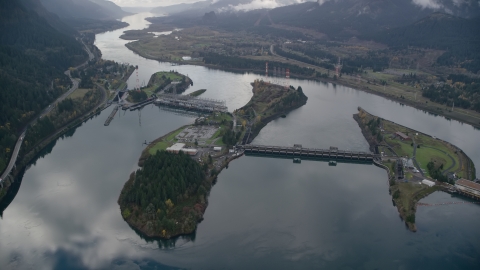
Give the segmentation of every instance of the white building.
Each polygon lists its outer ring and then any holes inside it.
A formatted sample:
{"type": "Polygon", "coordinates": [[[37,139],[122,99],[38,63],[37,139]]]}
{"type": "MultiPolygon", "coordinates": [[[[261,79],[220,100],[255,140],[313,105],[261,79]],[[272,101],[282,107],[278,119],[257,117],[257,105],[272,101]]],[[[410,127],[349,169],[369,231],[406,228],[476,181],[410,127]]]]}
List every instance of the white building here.
{"type": "Polygon", "coordinates": [[[196,149],[188,149],[184,148],[186,144],[182,143],[176,143],[170,147],[166,148],[166,151],[172,153],[178,154],[181,151],[189,155],[191,155],[193,156],[197,154],[198,150],[196,149]]]}
{"type": "Polygon", "coordinates": [[[424,184],[430,187],[433,187],[435,184],[435,182],[425,179],[423,181],[422,179],[422,184],[424,184]]]}

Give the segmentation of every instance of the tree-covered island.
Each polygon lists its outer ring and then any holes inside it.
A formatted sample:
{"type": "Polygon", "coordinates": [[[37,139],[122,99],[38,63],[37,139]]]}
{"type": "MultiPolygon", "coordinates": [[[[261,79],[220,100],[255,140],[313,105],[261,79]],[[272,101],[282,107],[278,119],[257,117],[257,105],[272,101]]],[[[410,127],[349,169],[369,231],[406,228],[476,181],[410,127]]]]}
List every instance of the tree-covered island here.
{"type": "Polygon", "coordinates": [[[228,151],[229,147],[243,141],[245,137],[249,137],[251,141],[268,122],[288,113],[288,112],[305,104],[307,99],[301,88],[286,87],[257,81],[253,84],[253,97],[249,103],[232,114],[228,113],[215,113],[207,117],[200,117],[194,124],[182,127],[165,135],[154,141],[144,150],[139,161],[140,169],[132,173],[121,192],[118,201],[122,216],[130,226],[146,236],[166,239],[194,232],[198,223],[203,219],[203,215],[208,205],[208,195],[218,174],[233,159],[238,158],[241,154],[228,151]],[[195,149],[199,152],[191,156],[181,151],[177,154],[165,151],[168,147],[181,142],[189,149],[195,149]],[[192,134],[193,129],[201,127],[212,129],[211,136],[197,139],[188,138],[182,134],[192,134]],[[211,151],[212,147],[220,147],[223,149],[217,152],[211,151]],[[233,127],[234,119],[238,122],[238,127],[233,127]]]}
{"type": "Polygon", "coordinates": [[[187,76],[179,73],[175,71],[163,71],[152,74],[147,86],[143,87],[139,87],[141,91],[131,90],[128,99],[131,102],[140,102],[145,100],[153,94],[160,93],[180,94],[184,92],[190,85],[193,85],[193,81],[187,76]]]}

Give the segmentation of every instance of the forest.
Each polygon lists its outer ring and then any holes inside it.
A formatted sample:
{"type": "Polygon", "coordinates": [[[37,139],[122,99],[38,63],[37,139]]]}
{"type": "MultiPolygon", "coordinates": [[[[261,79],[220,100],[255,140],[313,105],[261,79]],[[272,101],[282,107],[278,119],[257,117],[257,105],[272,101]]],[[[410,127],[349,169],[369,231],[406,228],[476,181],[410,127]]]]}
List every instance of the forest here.
{"type": "Polygon", "coordinates": [[[474,73],[480,72],[480,34],[480,18],[472,19],[464,19],[445,14],[435,13],[413,24],[368,35],[364,35],[363,38],[370,39],[386,44],[394,48],[405,48],[413,46],[432,49],[445,50],[446,52],[437,59],[437,64],[447,66],[454,66],[459,65],[474,73]]]}
{"type": "Polygon", "coordinates": [[[202,202],[209,188],[205,186],[205,172],[199,164],[187,155],[182,152],[174,154],[163,151],[157,151],[156,155],[150,155],[145,161],[142,168],[133,173],[123,189],[118,201],[124,218],[130,223],[138,225],[151,234],[167,238],[185,231],[191,232],[195,229],[198,219],[202,216],[203,207],[197,204],[202,202]]]}
{"type": "Polygon", "coordinates": [[[101,99],[101,91],[96,89],[88,92],[81,98],[67,98],[57,104],[57,106],[47,115],[38,120],[35,125],[30,126],[24,139],[24,143],[19,154],[23,155],[34,149],[45,138],[54,134],[55,131],[63,127],[94,108],[101,99]]]}
{"type": "Polygon", "coordinates": [[[480,112],[480,84],[472,82],[471,84],[459,83],[458,82],[452,85],[446,84],[441,86],[431,85],[428,88],[424,89],[422,95],[425,97],[429,98],[430,101],[445,105],[451,107],[458,107],[466,109],[471,109],[480,112]]]}
{"type": "Polygon", "coordinates": [[[87,54],[83,49],[82,45],[72,37],[59,33],[42,18],[32,11],[25,8],[17,1],[0,1],[0,99],[2,103],[0,107],[0,173],[4,168],[9,159],[19,131],[37,114],[66,90],[71,84],[70,80],[62,73],[67,69],[80,63],[87,58],[87,54]]]}

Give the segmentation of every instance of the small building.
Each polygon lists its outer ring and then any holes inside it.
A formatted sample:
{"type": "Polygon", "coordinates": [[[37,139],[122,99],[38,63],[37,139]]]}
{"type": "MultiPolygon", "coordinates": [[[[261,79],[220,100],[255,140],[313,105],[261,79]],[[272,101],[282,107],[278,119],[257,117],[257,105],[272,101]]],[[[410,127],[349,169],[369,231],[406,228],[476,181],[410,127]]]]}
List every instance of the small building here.
{"type": "Polygon", "coordinates": [[[221,151],[222,151],[222,147],[213,147],[213,150],[218,152],[221,151]]]}
{"type": "Polygon", "coordinates": [[[460,179],[455,182],[455,186],[460,193],[464,193],[466,195],[474,197],[478,199],[480,199],[480,184],[475,183],[475,182],[464,179],[460,179]]]}
{"type": "Polygon", "coordinates": [[[186,144],[182,143],[176,143],[170,147],[166,148],[166,151],[172,153],[177,154],[181,151],[189,155],[191,155],[193,156],[197,154],[198,150],[196,149],[188,149],[184,148],[186,144]]]}
{"type": "Polygon", "coordinates": [[[428,185],[426,186],[433,187],[435,184],[435,182],[425,179],[424,179],[420,182],[423,184],[428,185]]]}
{"type": "Polygon", "coordinates": [[[403,133],[398,131],[394,134],[402,140],[402,141],[407,140],[411,140],[411,138],[403,133]]]}

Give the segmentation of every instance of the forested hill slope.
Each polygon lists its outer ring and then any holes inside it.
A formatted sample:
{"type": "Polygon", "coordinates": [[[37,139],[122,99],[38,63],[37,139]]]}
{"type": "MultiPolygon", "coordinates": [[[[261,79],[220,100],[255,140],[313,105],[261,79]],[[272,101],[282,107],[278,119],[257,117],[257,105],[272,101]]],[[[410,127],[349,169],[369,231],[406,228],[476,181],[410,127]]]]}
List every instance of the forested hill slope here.
{"type": "Polygon", "coordinates": [[[111,19],[117,19],[130,14],[130,13],[124,11],[119,7],[112,2],[104,0],[40,0],[43,5],[47,10],[56,14],[62,18],[84,18],[100,20],[111,19]]]}
{"type": "Polygon", "coordinates": [[[88,56],[81,44],[72,37],[60,33],[49,25],[47,21],[32,10],[24,7],[19,0],[10,0],[8,1],[0,1],[0,129],[0,170],[2,172],[11,153],[8,148],[12,149],[16,140],[16,135],[34,115],[38,113],[62,93],[66,90],[70,83],[69,79],[63,73],[68,67],[76,65],[86,60],[88,56]]]}
{"type": "Polygon", "coordinates": [[[440,13],[434,13],[429,16],[407,26],[396,28],[365,36],[362,38],[372,39],[378,42],[386,44],[392,47],[404,47],[411,46],[444,50],[448,51],[438,59],[438,63],[442,65],[459,65],[474,73],[480,72],[480,18],[468,19],[461,18],[446,14],[440,13]]]}

